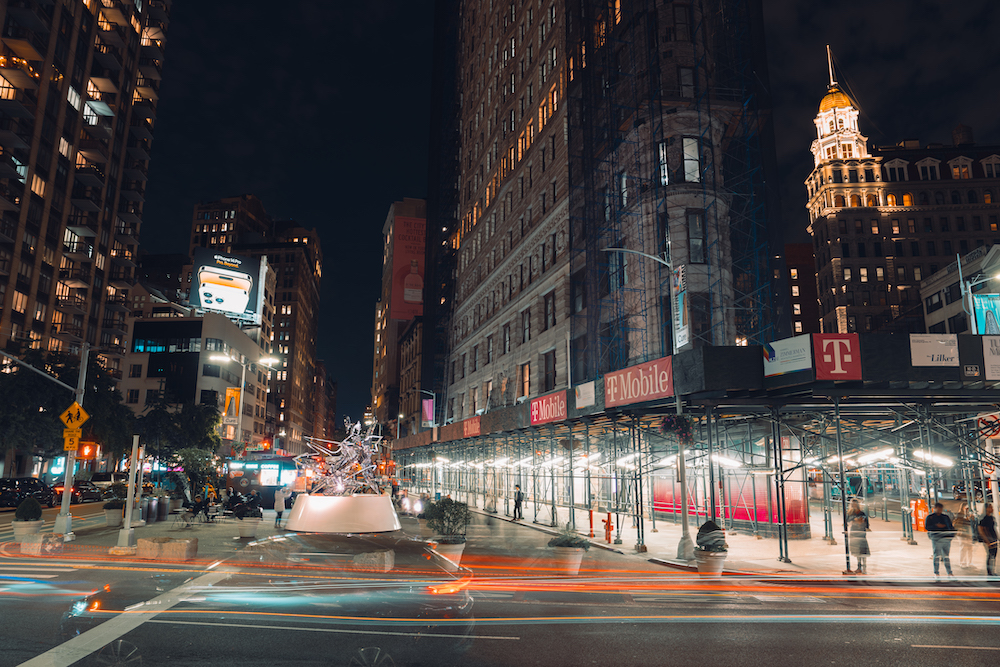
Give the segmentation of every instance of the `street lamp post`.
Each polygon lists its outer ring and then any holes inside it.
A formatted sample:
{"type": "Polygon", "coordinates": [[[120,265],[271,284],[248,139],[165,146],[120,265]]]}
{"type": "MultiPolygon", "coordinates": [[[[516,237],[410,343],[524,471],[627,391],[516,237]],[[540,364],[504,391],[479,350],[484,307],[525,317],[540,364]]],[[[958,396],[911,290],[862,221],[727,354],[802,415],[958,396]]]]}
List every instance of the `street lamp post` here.
{"type": "MultiPolygon", "coordinates": [[[[690,534],[686,479],[686,467],[684,445],[683,441],[678,443],[678,478],[681,488],[682,535],[677,550],[677,558],[681,560],[690,561],[695,558],[693,541],[690,534]]],[[[619,252],[636,254],[664,265],[673,273],[673,268],[671,263],[661,257],[634,250],[623,248],[611,247],[602,249],[606,252],[619,252]]],[[[681,398],[675,393],[676,414],[683,415],[683,403],[681,398]]],[[[676,311],[677,305],[674,296],[674,291],[671,287],[671,307],[676,311]]],[[[672,353],[677,351],[672,344],[672,353]]]]}

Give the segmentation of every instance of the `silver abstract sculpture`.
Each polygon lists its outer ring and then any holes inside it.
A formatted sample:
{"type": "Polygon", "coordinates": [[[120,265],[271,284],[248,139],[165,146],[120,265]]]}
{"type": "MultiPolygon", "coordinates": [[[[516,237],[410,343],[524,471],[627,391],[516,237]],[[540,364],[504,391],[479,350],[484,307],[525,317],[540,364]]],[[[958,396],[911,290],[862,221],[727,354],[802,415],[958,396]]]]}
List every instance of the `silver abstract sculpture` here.
{"type": "Polygon", "coordinates": [[[377,465],[373,461],[383,437],[375,434],[376,424],[363,433],[361,423],[351,424],[350,420],[345,420],[348,436],[341,442],[307,436],[306,441],[313,452],[294,457],[299,470],[312,471],[313,487],[311,493],[329,496],[348,496],[359,493],[381,494],[378,482],[377,465]]]}

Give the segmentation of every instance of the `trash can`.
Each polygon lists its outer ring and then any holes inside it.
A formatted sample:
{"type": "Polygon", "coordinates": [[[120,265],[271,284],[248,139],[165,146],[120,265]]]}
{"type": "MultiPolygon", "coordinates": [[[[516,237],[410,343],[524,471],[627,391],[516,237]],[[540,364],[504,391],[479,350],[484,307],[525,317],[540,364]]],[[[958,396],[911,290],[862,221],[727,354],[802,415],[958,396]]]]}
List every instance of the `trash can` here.
{"type": "Polygon", "coordinates": [[[164,497],[159,497],[157,503],[158,501],[158,506],[157,519],[162,521],[167,519],[170,511],[170,502],[168,498],[164,497]]]}
{"type": "Polygon", "coordinates": [[[158,499],[155,497],[150,497],[146,499],[146,504],[148,509],[146,521],[150,524],[158,520],[158,499]]]}

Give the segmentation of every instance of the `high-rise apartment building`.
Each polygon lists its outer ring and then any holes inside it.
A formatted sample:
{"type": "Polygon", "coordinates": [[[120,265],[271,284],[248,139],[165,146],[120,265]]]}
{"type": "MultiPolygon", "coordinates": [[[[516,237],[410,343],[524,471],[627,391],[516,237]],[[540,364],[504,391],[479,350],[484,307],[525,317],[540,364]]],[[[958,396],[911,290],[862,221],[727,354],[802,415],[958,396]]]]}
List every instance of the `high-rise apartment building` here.
{"type": "Polygon", "coordinates": [[[21,0],[0,3],[3,32],[0,47],[0,306],[0,341],[54,350],[75,351],[86,340],[107,367],[119,369],[125,348],[129,288],[133,285],[147,171],[171,0],[96,0],[45,2],[21,0]]]}
{"type": "MultiPolygon", "coordinates": [[[[1000,146],[975,146],[971,129],[960,125],[953,133],[951,145],[921,143],[907,139],[894,146],[872,148],[858,126],[859,109],[832,79],[814,120],[818,136],[811,145],[815,167],[805,183],[808,193],[809,231],[813,238],[822,331],[829,333],[871,332],[882,330],[925,331],[924,314],[919,292],[920,282],[979,247],[999,243],[1000,146]]],[[[953,324],[959,334],[966,321],[960,317],[953,324]]]]}
{"type": "Polygon", "coordinates": [[[784,245],[785,272],[784,281],[787,286],[791,320],[791,335],[814,333],[821,333],[820,324],[818,298],[816,287],[816,269],[812,246],[808,242],[784,245]]]}
{"type": "Polygon", "coordinates": [[[194,207],[189,248],[189,254],[193,255],[196,248],[207,248],[230,252],[233,244],[241,240],[245,243],[254,238],[264,239],[272,232],[272,223],[261,201],[255,195],[242,195],[211,201],[201,202],[194,207]]]}

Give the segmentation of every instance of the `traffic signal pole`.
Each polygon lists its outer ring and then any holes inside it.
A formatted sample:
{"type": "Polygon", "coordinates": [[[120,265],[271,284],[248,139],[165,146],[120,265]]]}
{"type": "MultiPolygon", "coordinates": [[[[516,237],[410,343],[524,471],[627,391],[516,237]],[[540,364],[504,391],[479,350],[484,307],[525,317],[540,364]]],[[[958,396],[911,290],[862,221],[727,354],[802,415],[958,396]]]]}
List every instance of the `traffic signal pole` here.
{"type": "MultiPolygon", "coordinates": [[[[63,535],[64,542],[74,541],[76,536],[72,531],[72,520],[70,509],[72,491],[74,476],[75,450],[66,450],[66,457],[64,483],[60,512],[56,518],[52,532],[63,535]]],[[[76,402],[83,407],[89,358],[89,343],[84,342],[82,348],[78,385],[75,391],[76,395],[76,402]]]]}

